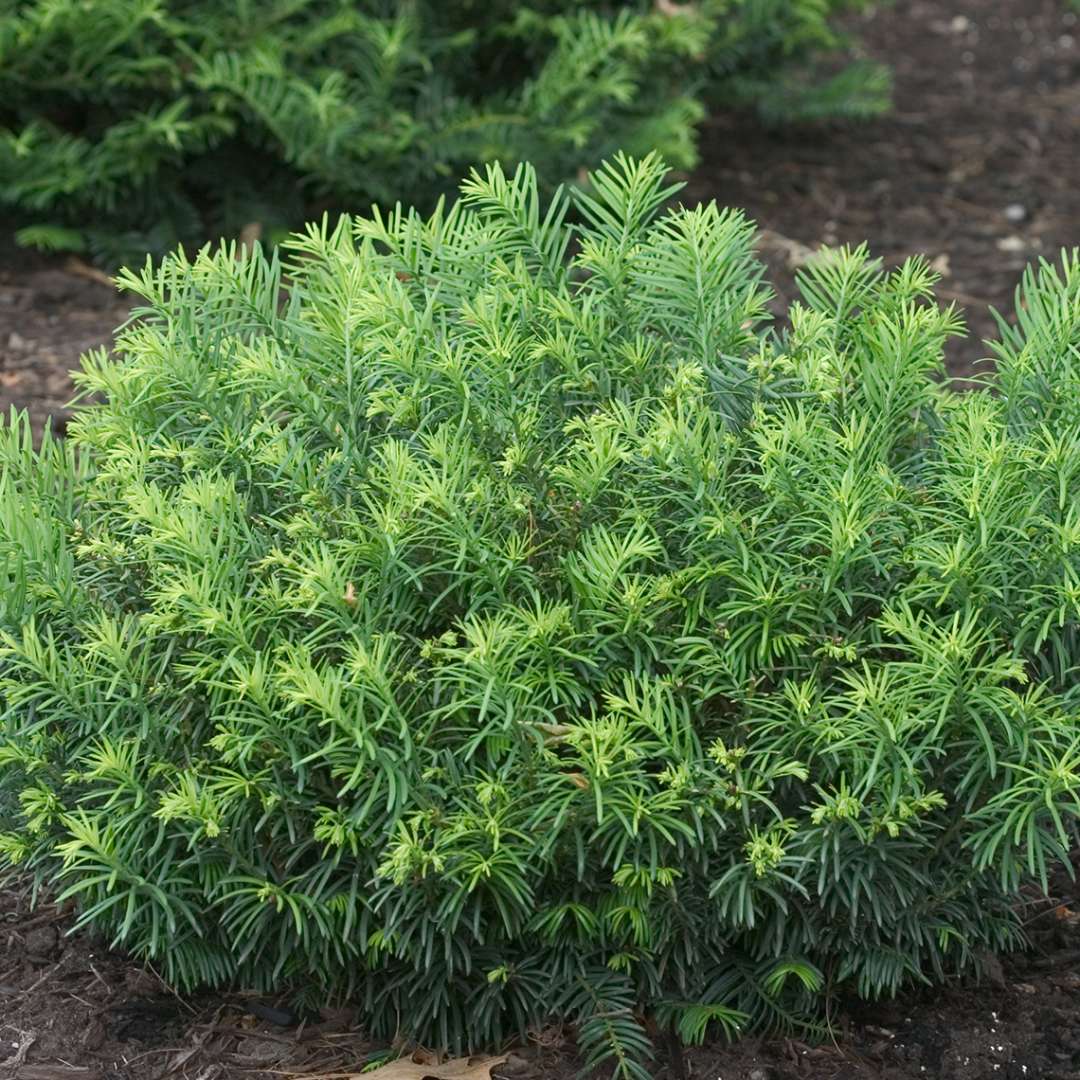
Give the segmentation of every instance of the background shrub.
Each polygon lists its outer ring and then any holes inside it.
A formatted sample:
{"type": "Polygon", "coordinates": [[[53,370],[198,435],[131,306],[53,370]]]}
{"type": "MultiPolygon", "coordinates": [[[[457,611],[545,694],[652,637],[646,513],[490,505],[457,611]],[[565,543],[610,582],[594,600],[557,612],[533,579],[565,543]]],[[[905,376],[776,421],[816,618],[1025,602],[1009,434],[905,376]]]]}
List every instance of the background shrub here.
{"type": "Polygon", "coordinates": [[[491,1041],[553,1015],[576,1020],[589,1061],[612,1060],[621,1076],[647,1076],[644,1014],[697,1039],[711,1026],[812,1024],[825,994],[890,995],[906,982],[939,980],[1024,937],[1010,903],[1024,881],[1041,882],[1074,839],[1080,787],[1076,664],[1080,567],[1080,416],[1054,385],[1080,364],[1080,255],[1027,274],[1016,326],[997,344],[1001,392],[954,394],[939,382],[943,343],[960,323],[932,302],[933,273],[918,259],[886,273],[863,250],[832,252],[807,268],[788,332],[764,332],[766,290],[745,219],[713,205],[660,212],[671,193],[656,157],[607,165],[576,200],[581,226],[566,226],[567,197],[543,205],[531,169],[473,175],[460,201],[426,218],[405,210],[313,228],[291,242],[287,276],[277,257],[209,251],[124,276],[148,306],[110,354],[88,356],[81,382],[105,397],[36,454],[21,420],[0,439],[0,788],[6,801],[0,850],[79,902],[83,918],[185,987],[228,982],[360,999],[377,1035],[400,1031],[452,1045],[491,1041]]]}
{"type": "Polygon", "coordinates": [[[124,261],[213,235],[236,235],[247,222],[302,222],[305,208],[324,199],[358,210],[373,200],[427,205],[473,162],[531,160],[553,184],[621,148],[642,153],[656,148],[679,166],[691,165],[702,102],[757,103],[770,118],[872,110],[883,105],[887,88],[880,68],[858,64],[828,78],[814,73],[816,55],[839,44],[832,22],[837,10],[861,6],[863,0],[706,0],[693,4],[491,0],[286,0],[222,4],[199,0],[12,0],[0,6],[0,202],[17,213],[23,242],[56,247],[90,246],[105,261],[124,261]]]}

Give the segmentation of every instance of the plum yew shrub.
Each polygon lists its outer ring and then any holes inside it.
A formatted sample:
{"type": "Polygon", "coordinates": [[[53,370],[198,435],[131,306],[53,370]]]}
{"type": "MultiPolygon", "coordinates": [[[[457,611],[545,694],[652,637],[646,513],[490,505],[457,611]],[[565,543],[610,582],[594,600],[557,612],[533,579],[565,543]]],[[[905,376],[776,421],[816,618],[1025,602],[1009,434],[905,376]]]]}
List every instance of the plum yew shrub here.
{"type": "Polygon", "coordinates": [[[943,345],[961,323],[933,302],[934,275],[920,259],[886,272],[861,249],[824,253],[805,271],[787,330],[770,332],[751,224],[716,205],[672,209],[660,161],[618,158],[594,175],[590,194],[541,201],[532,170],[478,172],[429,218],[403,210],[309,228],[283,256],[210,249],[123,278],[146,303],[111,353],[88,356],[81,384],[104,399],[83,409],[66,439],[33,448],[25,420],[13,419],[0,440],[0,848],[79,906],[82,918],[183,986],[232,983],[360,1000],[376,1034],[404,1033],[448,1045],[491,1042],[555,1016],[576,1023],[588,1060],[647,1077],[647,1016],[691,1041],[712,1029],[812,1023],[826,994],[889,995],[909,981],[941,980],[1024,938],[1011,902],[1024,882],[1041,882],[1074,841],[1080,798],[1080,502],[1080,257],[1028,272],[1015,325],[1002,324],[997,391],[954,392],[941,380],[943,345]]]}
{"type": "Polygon", "coordinates": [[[867,0],[345,0],[1,0],[0,5],[0,206],[22,226],[15,235],[25,245],[86,249],[111,265],[165,250],[261,224],[268,235],[304,220],[306,206],[344,205],[354,209],[401,199],[428,209],[476,161],[531,161],[552,188],[617,150],[658,150],[682,168],[694,164],[697,126],[707,106],[755,106],[767,121],[865,115],[887,107],[889,78],[882,66],[856,60],[833,69],[848,49],[841,17],[867,6],[867,0]]]}

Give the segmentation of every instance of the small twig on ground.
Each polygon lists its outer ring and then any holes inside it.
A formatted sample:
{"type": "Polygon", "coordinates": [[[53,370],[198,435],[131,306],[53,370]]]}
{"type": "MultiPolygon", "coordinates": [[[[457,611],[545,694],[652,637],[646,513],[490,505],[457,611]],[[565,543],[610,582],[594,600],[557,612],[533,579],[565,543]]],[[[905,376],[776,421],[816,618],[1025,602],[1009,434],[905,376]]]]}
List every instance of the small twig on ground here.
{"type": "Polygon", "coordinates": [[[99,1006],[94,1004],[77,994],[69,990],[63,992],[67,996],[79,1002],[85,1006],[96,1012],[99,1008],[99,1006]]]}
{"type": "Polygon", "coordinates": [[[37,927],[59,921],[64,917],[64,912],[54,907],[30,919],[18,922],[12,928],[20,933],[37,928],[37,927]]]}
{"type": "Polygon", "coordinates": [[[135,1062],[149,1057],[180,1052],[185,1048],[181,1047],[159,1047],[147,1050],[125,1060],[125,1065],[129,1066],[135,1062]]]}
{"type": "Polygon", "coordinates": [[[54,975],[61,965],[60,960],[52,965],[30,986],[22,991],[22,996],[27,998],[42,986],[54,975]]]}
{"type": "Polygon", "coordinates": [[[245,1029],[224,1024],[213,1023],[201,1028],[207,1034],[220,1034],[237,1036],[243,1038],[254,1038],[276,1042],[291,1046],[296,1046],[296,1036],[285,1036],[259,1029],[245,1029]]]}
{"type": "Polygon", "coordinates": [[[117,284],[114,279],[103,271],[88,264],[75,256],[71,256],[64,262],[64,270],[68,273],[76,276],[80,276],[115,289],[117,284]]]}
{"type": "Polygon", "coordinates": [[[96,980],[101,983],[101,984],[110,995],[112,994],[112,988],[106,980],[102,976],[93,963],[89,964],[89,968],[96,980]]]}
{"type": "Polygon", "coordinates": [[[171,986],[153,966],[147,963],[146,968],[154,977],[165,991],[175,998],[178,1003],[187,1011],[192,1015],[196,1015],[198,1011],[187,1002],[182,997],[173,986],[171,986]]]}

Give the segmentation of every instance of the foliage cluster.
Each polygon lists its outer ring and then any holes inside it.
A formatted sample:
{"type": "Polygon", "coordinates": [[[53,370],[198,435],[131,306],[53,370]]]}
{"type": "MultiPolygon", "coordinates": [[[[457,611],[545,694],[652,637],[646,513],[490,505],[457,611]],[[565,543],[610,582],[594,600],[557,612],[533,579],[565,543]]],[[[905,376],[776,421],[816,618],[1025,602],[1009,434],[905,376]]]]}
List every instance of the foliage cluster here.
{"type": "Polygon", "coordinates": [[[78,901],[84,919],[185,987],[231,982],[362,1000],[375,1033],[406,1032],[433,1043],[492,1042],[555,1015],[576,1022],[586,1055],[628,1077],[648,1076],[647,1016],[691,1041],[713,1027],[813,1024],[829,994],[890,995],[906,982],[939,980],[1023,939],[1011,902],[1024,882],[1041,882],[1074,841],[1080,798],[1080,255],[1028,272],[1015,326],[1002,325],[997,392],[952,393],[941,381],[943,345],[960,321],[933,302],[934,273],[920,259],[886,272],[862,250],[827,253],[805,271],[787,331],[770,332],[751,224],[716,205],[669,209],[663,166],[652,157],[604,165],[585,193],[543,202],[532,170],[478,172],[430,217],[400,210],[309,228],[283,257],[210,249],[124,278],[146,305],[110,354],[88,356],[81,382],[105,400],[82,410],[67,439],[33,450],[25,421],[13,421],[0,439],[0,851],[78,901]]]}
{"type": "Polygon", "coordinates": [[[428,207],[474,162],[530,160],[553,186],[619,149],[643,153],[655,148],[681,167],[694,160],[694,130],[705,102],[756,103],[770,118],[870,111],[883,106],[888,86],[881,69],[857,63],[836,74],[815,72],[819,59],[843,45],[833,25],[839,11],[862,6],[865,0],[698,0],[691,4],[562,0],[245,0],[224,5],[207,0],[0,0],[0,202],[20,219],[22,242],[55,247],[89,247],[104,261],[121,262],[215,235],[236,235],[247,222],[299,224],[305,207],[322,202],[354,210],[398,199],[428,207]]]}

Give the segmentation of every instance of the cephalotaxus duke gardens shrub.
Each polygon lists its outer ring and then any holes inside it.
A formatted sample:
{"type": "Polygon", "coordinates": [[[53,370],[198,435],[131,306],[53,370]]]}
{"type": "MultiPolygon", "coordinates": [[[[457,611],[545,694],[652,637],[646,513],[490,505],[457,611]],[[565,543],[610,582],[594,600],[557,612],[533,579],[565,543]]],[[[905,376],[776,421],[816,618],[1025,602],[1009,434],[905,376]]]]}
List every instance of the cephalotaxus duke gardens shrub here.
{"type": "Polygon", "coordinates": [[[489,1042],[555,1015],[574,1021],[591,1061],[611,1055],[622,1075],[645,1075],[645,1016],[694,1040],[711,1027],[811,1024],[828,993],[890,994],[907,981],[939,980],[1023,939],[1010,903],[1024,881],[1040,882],[1073,841],[1080,788],[1078,597],[1080,593],[1080,258],[1027,275],[1017,328],[1003,327],[997,392],[952,393],[939,382],[943,344],[960,322],[932,301],[933,273],[918,259],[886,273],[862,251],[835,252],[806,270],[787,331],[765,331],[766,290],[746,220],[712,206],[666,211],[663,165],[654,158],[605,166],[568,225],[565,197],[541,206],[530,169],[473,175],[460,201],[425,219],[402,210],[308,231],[285,258],[217,251],[125,277],[148,305],[115,348],[87,359],[82,384],[105,397],[79,416],[68,439],[33,450],[24,420],[4,432],[0,510],[3,852],[78,903],[84,919],[183,986],[230,983],[359,999],[374,1030],[451,1044],[489,1042]]]}

